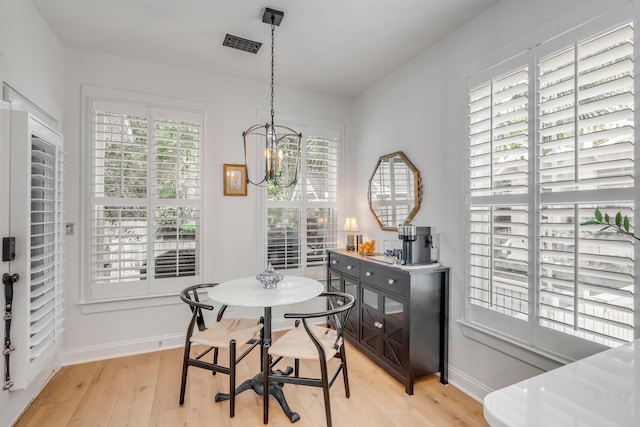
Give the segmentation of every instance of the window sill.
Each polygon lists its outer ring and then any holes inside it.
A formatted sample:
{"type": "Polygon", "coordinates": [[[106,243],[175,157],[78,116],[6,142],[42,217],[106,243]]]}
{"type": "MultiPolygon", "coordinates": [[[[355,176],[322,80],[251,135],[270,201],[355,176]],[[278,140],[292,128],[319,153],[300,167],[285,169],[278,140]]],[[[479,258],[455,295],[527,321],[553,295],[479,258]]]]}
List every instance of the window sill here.
{"type": "Polygon", "coordinates": [[[125,297],[105,300],[87,301],[82,301],[78,304],[83,314],[87,314],[105,312],[152,307],[171,305],[181,303],[180,299],[177,293],[170,294],[148,295],[133,297],[125,297]]]}
{"type": "Polygon", "coordinates": [[[548,371],[574,361],[561,356],[536,348],[478,324],[462,320],[457,321],[462,327],[463,335],[469,338],[479,342],[528,364],[544,371],[548,371]]]}

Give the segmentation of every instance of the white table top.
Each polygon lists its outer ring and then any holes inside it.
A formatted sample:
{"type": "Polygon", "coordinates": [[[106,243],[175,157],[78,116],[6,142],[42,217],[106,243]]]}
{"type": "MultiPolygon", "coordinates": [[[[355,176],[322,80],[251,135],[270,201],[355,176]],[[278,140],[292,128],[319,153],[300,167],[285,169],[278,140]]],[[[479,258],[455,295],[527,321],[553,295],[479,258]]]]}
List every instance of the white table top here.
{"type": "Polygon", "coordinates": [[[488,394],[484,400],[484,416],[492,427],[518,426],[535,427],[574,426],[587,427],[640,426],[640,340],[605,351],[534,377],[488,394]]]}
{"type": "Polygon", "coordinates": [[[316,280],[298,276],[285,276],[276,288],[267,289],[253,276],[223,282],[210,289],[208,293],[209,298],[223,305],[249,307],[269,307],[292,304],[305,301],[315,297],[324,291],[324,286],[316,280]]]}

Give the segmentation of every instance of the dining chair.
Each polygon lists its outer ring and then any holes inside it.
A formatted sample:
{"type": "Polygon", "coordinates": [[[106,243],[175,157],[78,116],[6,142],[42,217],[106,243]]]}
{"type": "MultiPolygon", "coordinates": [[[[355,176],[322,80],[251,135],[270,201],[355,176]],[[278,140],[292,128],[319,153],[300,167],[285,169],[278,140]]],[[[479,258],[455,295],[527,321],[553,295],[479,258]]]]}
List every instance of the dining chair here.
{"type": "Polygon", "coordinates": [[[189,305],[192,313],[187,330],[184,350],[180,397],[179,403],[183,406],[185,393],[188,368],[192,366],[210,370],[214,376],[217,372],[229,375],[230,418],[234,416],[235,408],[236,373],[236,365],[248,355],[261,341],[258,333],[262,333],[262,319],[252,319],[236,318],[222,319],[227,305],[221,306],[217,314],[216,322],[206,327],[202,309],[213,310],[214,306],[200,302],[198,292],[212,287],[217,284],[199,284],[183,289],[180,294],[181,300],[189,305]],[[218,363],[218,355],[219,349],[229,349],[229,363],[227,367],[218,363]],[[206,349],[194,357],[190,357],[192,344],[204,345],[206,349]],[[211,363],[202,360],[202,358],[213,350],[213,362],[211,363]],[[236,347],[246,345],[248,346],[240,356],[236,357],[236,347]]]}
{"type": "Polygon", "coordinates": [[[294,376],[289,376],[271,371],[269,375],[269,383],[287,383],[307,386],[322,387],[323,391],[327,426],[331,427],[332,423],[331,416],[329,389],[342,371],[346,397],[350,397],[346,356],[343,335],[344,327],[355,301],[354,297],[348,293],[330,292],[325,292],[318,296],[326,299],[328,309],[324,311],[311,313],[287,313],[283,315],[287,319],[296,319],[295,326],[274,342],[269,349],[269,355],[274,359],[271,365],[272,369],[282,358],[289,358],[294,359],[294,376]],[[320,378],[306,377],[300,377],[300,359],[315,360],[319,361],[320,378]],[[329,376],[329,361],[333,358],[337,358],[341,361],[331,376],[329,376]],[[326,318],[326,323],[321,325],[311,323],[312,319],[326,318]]]}

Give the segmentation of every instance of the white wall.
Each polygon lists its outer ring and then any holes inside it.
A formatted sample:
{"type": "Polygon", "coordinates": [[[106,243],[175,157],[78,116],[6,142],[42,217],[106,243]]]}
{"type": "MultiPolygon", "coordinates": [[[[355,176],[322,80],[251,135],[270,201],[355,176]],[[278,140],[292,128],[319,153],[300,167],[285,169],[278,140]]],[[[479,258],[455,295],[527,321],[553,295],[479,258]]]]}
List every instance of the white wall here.
{"type": "Polygon", "coordinates": [[[503,1],[460,28],[395,72],[354,99],[352,136],[352,165],[357,165],[353,180],[356,184],[353,204],[347,210],[353,210],[367,239],[374,238],[378,241],[397,238],[394,233],[380,231],[366,204],[367,183],[378,156],[398,150],[403,150],[420,171],[424,182],[424,196],[422,206],[413,223],[417,225],[431,225],[440,236],[440,261],[451,268],[450,362],[452,382],[479,398],[488,392],[538,374],[541,370],[464,336],[457,321],[463,318],[465,273],[467,141],[467,79],[470,75],[522,51],[537,42],[541,42],[600,14],[625,1],[598,2],[540,0],[534,1],[503,1]]]}
{"type": "Polygon", "coordinates": [[[62,59],[62,46],[47,24],[43,20],[30,1],[18,0],[0,0],[0,52],[4,57],[4,65],[5,81],[34,103],[61,122],[62,118],[62,87],[61,83],[64,69],[62,59]]]}
{"type": "MultiPolygon", "coordinates": [[[[0,0],[0,81],[4,81],[61,123],[62,119],[62,101],[63,47],[42,19],[30,1],[18,0],[0,0]]],[[[9,426],[35,396],[44,383],[59,365],[59,361],[52,361],[35,379],[26,390],[0,391],[0,427],[9,426]]],[[[0,130],[0,157],[6,161],[8,150],[8,129],[0,130]]],[[[0,204],[0,227],[5,237],[8,210],[8,206],[0,204]]],[[[4,385],[4,357],[0,356],[0,371],[4,385]]],[[[8,271],[8,263],[2,262],[1,274],[8,271]]],[[[4,307],[4,291],[0,291],[0,296],[4,307]]],[[[4,339],[4,320],[2,322],[2,339],[4,339]]],[[[0,167],[7,167],[6,163],[0,163],[0,167]]]]}
{"type": "MultiPolygon", "coordinates": [[[[256,187],[249,186],[248,197],[223,197],[223,163],[244,163],[242,132],[258,120],[258,114],[269,110],[269,85],[117,57],[67,48],[65,52],[65,121],[64,125],[66,173],[66,221],[81,223],[81,133],[81,84],[207,102],[203,163],[205,215],[203,225],[204,258],[203,280],[215,282],[258,273],[264,266],[257,259],[258,192],[256,187]]],[[[176,296],[174,304],[155,307],[130,309],[114,312],[84,313],[80,304],[80,289],[83,285],[79,267],[81,235],[77,234],[65,240],[67,297],[66,330],[63,339],[63,364],[158,348],[159,340],[165,345],[182,344],[188,311],[176,296]]],[[[279,113],[308,119],[343,123],[348,120],[349,104],[346,99],[290,89],[276,85],[276,120],[279,113]]],[[[274,311],[274,321],[280,312],[274,311]]]]}

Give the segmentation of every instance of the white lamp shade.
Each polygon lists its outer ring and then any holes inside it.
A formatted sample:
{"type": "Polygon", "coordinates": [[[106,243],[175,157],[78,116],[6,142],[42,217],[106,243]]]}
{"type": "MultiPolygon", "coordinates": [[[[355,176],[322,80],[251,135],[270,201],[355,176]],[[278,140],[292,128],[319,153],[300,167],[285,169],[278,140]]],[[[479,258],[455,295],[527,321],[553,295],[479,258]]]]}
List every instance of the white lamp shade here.
{"type": "Polygon", "coordinates": [[[352,232],[358,231],[358,227],[357,222],[355,217],[347,217],[345,223],[343,230],[343,231],[347,231],[352,232]]]}

